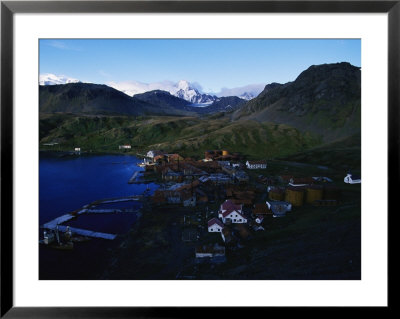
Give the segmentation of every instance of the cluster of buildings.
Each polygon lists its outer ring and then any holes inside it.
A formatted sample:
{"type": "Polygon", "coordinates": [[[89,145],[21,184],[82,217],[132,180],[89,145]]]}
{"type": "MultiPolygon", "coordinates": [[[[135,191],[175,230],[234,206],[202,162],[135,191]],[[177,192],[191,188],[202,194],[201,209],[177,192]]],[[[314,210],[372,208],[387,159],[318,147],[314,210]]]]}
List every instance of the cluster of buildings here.
{"type": "MultiPolygon", "coordinates": [[[[283,186],[279,186],[275,185],[267,187],[268,199],[263,203],[257,203],[253,204],[251,187],[246,195],[241,199],[233,199],[235,191],[241,193],[234,187],[231,189],[227,189],[227,198],[220,206],[217,216],[209,220],[207,224],[209,233],[219,233],[224,243],[227,248],[235,248],[239,246],[241,241],[248,239],[252,236],[251,231],[265,230],[263,226],[264,221],[267,216],[278,217],[282,217],[294,207],[298,207],[307,204],[319,206],[336,205],[340,196],[340,189],[328,184],[333,181],[326,177],[305,177],[300,178],[293,176],[280,176],[276,179],[268,179],[264,180],[269,183],[278,180],[280,185],[287,184],[283,186]],[[251,204],[252,209],[245,212],[244,207],[249,205],[251,204]]],[[[264,178],[259,175],[259,180],[264,178]]]]}
{"type": "MultiPolygon", "coordinates": [[[[242,241],[252,237],[252,232],[265,230],[263,225],[267,217],[283,217],[294,208],[309,204],[320,206],[337,205],[340,195],[340,189],[329,185],[332,180],[327,177],[298,177],[290,175],[267,177],[259,174],[256,186],[250,185],[249,170],[267,169],[267,163],[263,161],[253,161],[239,162],[240,157],[237,153],[231,154],[225,150],[206,151],[204,160],[197,161],[177,155],[154,150],[147,153],[148,159],[146,169],[160,174],[165,186],[155,191],[153,198],[153,204],[177,204],[189,207],[210,203],[221,203],[218,210],[217,214],[207,221],[207,233],[219,233],[224,243],[223,247],[216,243],[198,246],[195,250],[196,261],[211,260],[217,262],[225,261],[225,248],[234,249],[240,246],[242,241]],[[259,187],[264,184],[261,194],[259,187]],[[260,197],[264,199],[260,203],[260,197]]],[[[357,182],[357,180],[348,176],[349,182],[357,182]]]]}
{"type": "Polygon", "coordinates": [[[234,202],[242,202],[245,204],[252,204],[254,197],[254,191],[239,191],[236,186],[241,185],[247,185],[249,181],[249,177],[245,170],[245,165],[235,161],[231,161],[227,160],[228,156],[231,158],[237,158],[236,154],[232,155],[227,151],[207,151],[208,157],[204,160],[196,161],[190,158],[184,158],[177,154],[169,154],[162,151],[151,150],[146,154],[149,160],[146,160],[142,163],[147,171],[154,171],[160,175],[166,186],[157,190],[153,197],[153,202],[157,204],[163,204],[167,203],[182,204],[185,206],[194,206],[198,203],[207,203],[210,199],[215,200],[214,194],[217,188],[222,188],[225,195],[234,202]],[[175,183],[172,187],[169,183],[175,183]],[[216,160],[221,158],[225,160],[216,160]]]}

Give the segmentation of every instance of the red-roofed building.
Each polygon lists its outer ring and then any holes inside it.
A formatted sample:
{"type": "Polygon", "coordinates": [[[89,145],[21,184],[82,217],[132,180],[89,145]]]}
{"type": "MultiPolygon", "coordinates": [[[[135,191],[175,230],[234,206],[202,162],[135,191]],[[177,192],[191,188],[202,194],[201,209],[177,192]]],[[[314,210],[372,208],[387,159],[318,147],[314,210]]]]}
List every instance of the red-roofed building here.
{"type": "Polygon", "coordinates": [[[215,218],[214,218],[209,221],[208,222],[208,232],[221,232],[224,227],[224,225],[219,219],[215,218]]]}
{"type": "Polygon", "coordinates": [[[218,213],[218,217],[221,218],[224,223],[225,223],[229,220],[233,223],[247,223],[247,219],[244,215],[242,209],[242,205],[238,205],[234,204],[231,200],[226,200],[220,207],[220,209],[218,213]]]}

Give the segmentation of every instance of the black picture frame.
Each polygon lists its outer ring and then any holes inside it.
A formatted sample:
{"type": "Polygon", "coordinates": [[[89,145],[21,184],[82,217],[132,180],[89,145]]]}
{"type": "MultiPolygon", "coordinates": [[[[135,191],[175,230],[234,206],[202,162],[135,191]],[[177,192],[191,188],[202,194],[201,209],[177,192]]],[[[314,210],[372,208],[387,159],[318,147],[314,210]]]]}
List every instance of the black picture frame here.
{"type": "MultiPolygon", "coordinates": [[[[389,153],[388,194],[389,212],[393,205],[394,192],[399,178],[399,138],[400,70],[400,1],[368,1],[364,0],[354,1],[274,1],[1,1],[1,283],[1,317],[12,318],[102,318],[161,317],[166,318],[191,317],[194,309],[182,307],[158,308],[126,307],[88,307],[84,308],[78,307],[36,307],[32,308],[14,307],[13,300],[13,243],[12,239],[13,219],[13,33],[13,17],[15,13],[93,13],[154,12],[163,13],[238,12],[254,13],[258,12],[283,13],[388,13],[388,149],[389,153]]],[[[223,308],[212,309],[212,315],[223,315],[227,310],[223,308]]],[[[195,310],[196,315],[208,315],[209,311],[203,308],[195,310]]],[[[277,312],[278,308],[268,308],[267,312],[277,312]]],[[[251,308],[263,312],[266,308],[251,308]]],[[[389,225],[393,224],[388,213],[389,225]]],[[[303,307],[299,312],[305,312],[303,307]]],[[[390,309],[390,297],[388,303],[390,309]]]]}

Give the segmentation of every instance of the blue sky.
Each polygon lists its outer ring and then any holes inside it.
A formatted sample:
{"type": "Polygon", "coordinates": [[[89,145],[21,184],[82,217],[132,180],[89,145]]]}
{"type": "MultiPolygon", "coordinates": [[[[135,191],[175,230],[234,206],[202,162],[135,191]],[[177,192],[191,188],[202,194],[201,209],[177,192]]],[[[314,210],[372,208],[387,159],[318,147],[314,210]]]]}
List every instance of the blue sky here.
{"type": "Polygon", "coordinates": [[[328,40],[267,40],[263,39],[255,40],[244,39],[232,40],[170,40],[166,39],[160,40],[147,39],[141,40],[122,39],[94,40],[44,39],[39,41],[40,49],[40,74],[49,73],[71,77],[85,82],[102,83],[130,81],[149,83],[168,80],[176,82],[182,79],[199,83],[205,92],[218,92],[222,88],[233,88],[250,84],[275,82],[284,83],[294,80],[299,74],[310,66],[325,63],[348,62],[356,66],[361,66],[361,40],[336,39],[328,40]]]}

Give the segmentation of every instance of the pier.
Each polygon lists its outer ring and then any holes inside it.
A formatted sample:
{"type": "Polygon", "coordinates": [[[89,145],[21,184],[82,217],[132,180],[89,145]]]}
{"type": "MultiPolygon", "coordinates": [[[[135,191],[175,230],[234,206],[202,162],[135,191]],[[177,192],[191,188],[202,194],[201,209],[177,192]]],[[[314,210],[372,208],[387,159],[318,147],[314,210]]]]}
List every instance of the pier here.
{"type": "Polygon", "coordinates": [[[70,220],[77,217],[71,214],[66,214],[61,216],[60,216],[49,222],[44,224],[43,227],[44,228],[51,229],[55,229],[57,225],[61,224],[70,220]]]}
{"type": "MultiPolygon", "coordinates": [[[[117,235],[113,234],[112,234],[97,232],[89,230],[82,229],[71,227],[69,227],[69,229],[73,234],[77,234],[83,236],[105,239],[109,240],[113,240],[115,239],[117,235]]],[[[59,225],[58,228],[60,231],[64,232],[67,230],[67,226],[59,225]]],[[[55,230],[55,229],[56,228],[52,229],[55,230]]]]}
{"type": "MultiPolygon", "coordinates": [[[[85,214],[102,214],[125,213],[136,213],[140,210],[136,209],[124,208],[119,209],[115,208],[94,208],[98,205],[103,204],[123,202],[132,201],[138,201],[143,199],[143,195],[135,195],[131,196],[116,198],[112,198],[95,201],[82,207],[81,209],[76,210],[72,212],[58,217],[42,225],[41,228],[52,230],[56,230],[65,231],[67,226],[60,225],[80,215],[85,214]]],[[[115,239],[116,235],[98,232],[82,229],[70,227],[71,232],[80,235],[90,237],[106,239],[111,240],[115,239]]]]}
{"type": "Polygon", "coordinates": [[[135,171],[131,178],[129,179],[128,183],[131,184],[135,182],[138,175],[139,175],[140,171],[135,171]]]}
{"type": "Polygon", "coordinates": [[[88,209],[84,212],[90,214],[102,214],[119,213],[135,213],[139,211],[136,209],[88,209]]]}

